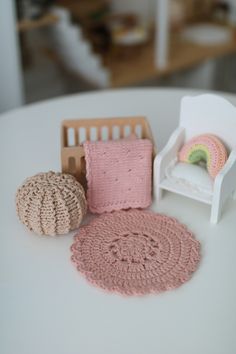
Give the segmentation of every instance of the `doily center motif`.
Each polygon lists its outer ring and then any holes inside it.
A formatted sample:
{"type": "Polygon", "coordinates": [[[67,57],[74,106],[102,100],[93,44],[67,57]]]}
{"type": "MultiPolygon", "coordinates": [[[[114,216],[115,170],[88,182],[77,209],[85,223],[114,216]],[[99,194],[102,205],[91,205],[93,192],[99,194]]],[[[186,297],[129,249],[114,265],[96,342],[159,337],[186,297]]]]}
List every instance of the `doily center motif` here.
{"type": "Polygon", "coordinates": [[[116,260],[121,262],[125,262],[129,264],[144,264],[149,261],[153,259],[159,260],[161,255],[159,245],[157,241],[147,234],[140,233],[133,231],[135,232],[125,233],[122,236],[111,241],[109,248],[112,257],[116,260]]]}
{"type": "Polygon", "coordinates": [[[102,215],[92,221],[89,225],[83,226],[75,237],[71,249],[73,262],[79,271],[92,283],[104,289],[126,295],[142,295],[150,293],[157,293],[176,288],[191,278],[192,273],[196,270],[200,259],[200,244],[186,227],[173,218],[147,211],[133,210],[119,211],[102,215]]]}

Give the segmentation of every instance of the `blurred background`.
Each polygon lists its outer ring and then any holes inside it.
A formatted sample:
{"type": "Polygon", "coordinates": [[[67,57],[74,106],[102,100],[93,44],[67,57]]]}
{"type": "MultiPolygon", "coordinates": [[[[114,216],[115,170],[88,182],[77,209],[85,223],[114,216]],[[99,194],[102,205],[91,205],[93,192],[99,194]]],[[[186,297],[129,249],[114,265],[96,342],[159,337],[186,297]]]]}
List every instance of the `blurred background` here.
{"type": "Polygon", "coordinates": [[[98,89],[132,87],[179,87],[226,91],[236,93],[236,0],[87,0],[1,0],[0,5],[0,112],[25,104],[72,93],[83,92],[98,89]]]}

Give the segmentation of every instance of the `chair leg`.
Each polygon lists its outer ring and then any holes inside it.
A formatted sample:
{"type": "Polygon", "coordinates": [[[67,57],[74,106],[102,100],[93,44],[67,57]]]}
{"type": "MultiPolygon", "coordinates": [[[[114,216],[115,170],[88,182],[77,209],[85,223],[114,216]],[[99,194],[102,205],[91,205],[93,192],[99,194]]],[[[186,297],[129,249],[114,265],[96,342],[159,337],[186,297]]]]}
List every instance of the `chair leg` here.
{"type": "Polygon", "coordinates": [[[162,199],[162,195],[163,191],[161,188],[157,187],[155,191],[155,199],[156,201],[160,201],[162,199]]]}
{"type": "Polygon", "coordinates": [[[214,224],[217,224],[221,216],[222,209],[223,205],[221,198],[220,199],[216,201],[217,200],[213,200],[212,208],[211,209],[211,213],[210,222],[214,224]]]}
{"type": "Polygon", "coordinates": [[[236,200],[236,190],[234,190],[232,194],[233,201],[234,200],[236,200]]]}

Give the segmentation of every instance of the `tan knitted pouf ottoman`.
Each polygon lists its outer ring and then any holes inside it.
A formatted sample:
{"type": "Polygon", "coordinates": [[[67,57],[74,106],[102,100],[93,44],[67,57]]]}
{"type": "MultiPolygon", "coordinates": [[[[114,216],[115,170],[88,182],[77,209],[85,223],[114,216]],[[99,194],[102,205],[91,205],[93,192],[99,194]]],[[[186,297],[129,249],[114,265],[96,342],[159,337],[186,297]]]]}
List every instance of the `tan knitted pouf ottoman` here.
{"type": "Polygon", "coordinates": [[[72,230],[78,228],[87,210],[87,205],[84,191],[82,186],[76,180],[72,175],[52,172],[48,172],[46,173],[40,173],[32,177],[28,178],[18,190],[16,196],[16,207],[18,216],[21,222],[29,229],[37,234],[46,235],[54,235],[65,234],[72,230]]]}

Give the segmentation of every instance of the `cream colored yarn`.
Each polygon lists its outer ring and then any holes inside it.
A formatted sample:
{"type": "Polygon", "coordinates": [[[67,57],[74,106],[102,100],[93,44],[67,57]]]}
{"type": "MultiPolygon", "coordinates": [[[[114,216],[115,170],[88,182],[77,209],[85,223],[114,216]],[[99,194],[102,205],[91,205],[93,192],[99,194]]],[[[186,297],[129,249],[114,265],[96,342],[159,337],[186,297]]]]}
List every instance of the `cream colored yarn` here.
{"type": "Polygon", "coordinates": [[[79,227],[80,224],[87,210],[87,205],[83,187],[79,184],[74,177],[68,174],[56,173],[51,171],[47,173],[40,173],[32,177],[28,178],[18,190],[16,196],[16,207],[19,218],[26,227],[38,234],[51,235],[64,234],[79,227]]]}

